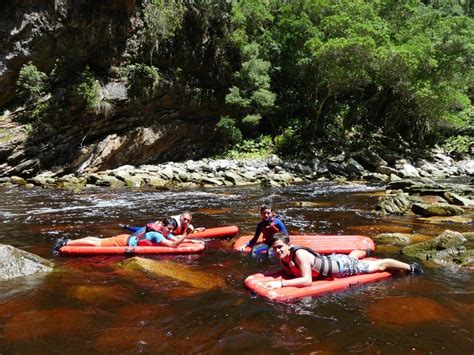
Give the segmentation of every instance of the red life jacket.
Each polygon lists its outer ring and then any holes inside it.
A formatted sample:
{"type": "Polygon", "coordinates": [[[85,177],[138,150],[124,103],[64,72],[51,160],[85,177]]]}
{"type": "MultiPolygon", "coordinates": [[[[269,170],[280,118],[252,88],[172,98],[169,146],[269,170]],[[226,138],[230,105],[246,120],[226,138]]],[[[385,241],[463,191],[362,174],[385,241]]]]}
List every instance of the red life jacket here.
{"type": "Polygon", "coordinates": [[[161,223],[155,222],[153,223],[148,223],[145,228],[145,230],[141,232],[137,235],[135,236],[137,239],[137,245],[140,246],[152,246],[157,244],[147,240],[145,234],[151,231],[160,233],[164,236],[166,237],[166,236],[163,231],[163,227],[161,223]]]}
{"type": "Polygon", "coordinates": [[[281,232],[277,227],[274,222],[271,222],[269,225],[263,228],[262,232],[264,240],[265,243],[270,245],[272,241],[274,234],[281,232]]]}

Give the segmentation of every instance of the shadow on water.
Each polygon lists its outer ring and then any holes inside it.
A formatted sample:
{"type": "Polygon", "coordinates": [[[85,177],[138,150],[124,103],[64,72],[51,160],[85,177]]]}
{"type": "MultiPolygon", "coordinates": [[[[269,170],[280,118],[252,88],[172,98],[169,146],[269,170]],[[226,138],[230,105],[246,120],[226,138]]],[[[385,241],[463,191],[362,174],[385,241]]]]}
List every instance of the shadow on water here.
{"type": "MultiPolygon", "coordinates": [[[[252,234],[258,221],[258,209],[261,204],[271,203],[291,233],[348,234],[374,235],[384,232],[415,233],[421,238],[432,237],[447,229],[463,232],[472,230],[472,224],[431,224],[411,216],[381,216],[371,211],[382,191],[377,185],[319,183],[279,188],[242,187],[184,191],[161,191],[90,189],[80,191],[32,189],[3,189],[0,202],[0,241],[54,260],[58,269],[49,276],[27,278],[0,283],[0,353],[100,352],[105,353],[201,353],[233,353],[346,352],[381,353],[410,351],[472,353],[474,327],[473,286],[471,270],[437,269],[425,265],[426,274],[421,277],[395,275],[390,279],[340,292],[287,304],[272,303],[254,295],[244,288],[243,281],[248,275],[264,270],[277,270],[276,260],[255,258],[231,251],[232,240],[207,240],[207,250],[202,254],[186,256],[152,256],[168,273],[127,272],[115,266],[128,258],[119,256],[107,257],[52,257],[48,251],[57,237],[111,236],[120,233],[119,222],[140,225],[188,209],[193,212],[195,225],[209,227],[236,224],[243,234],[252,234]],[[216,287],[196,287],[196,281],[209,279],[208,274],[214,275],[216,287]]],[[[394,249],[381,248],[377,256],[413,261],[394,249]]]]}

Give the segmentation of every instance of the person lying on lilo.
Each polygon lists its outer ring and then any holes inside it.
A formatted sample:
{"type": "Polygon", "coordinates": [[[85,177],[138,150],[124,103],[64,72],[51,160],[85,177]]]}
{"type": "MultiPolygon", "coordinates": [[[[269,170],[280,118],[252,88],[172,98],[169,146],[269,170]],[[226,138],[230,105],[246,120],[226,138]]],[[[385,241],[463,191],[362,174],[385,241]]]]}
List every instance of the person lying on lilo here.
{"type": "Polygon", "coordinates": [[[283,233],[277,233],[273,236],[272,245],[274,252],[285,272],[294,278],[287,280],[282,279],[274,281],[267,282],[265,287],[269,289],[285,287],[286,286],[300,287],[311,286],[313,279],[336,277],[339,278],[382,271],[387,269],[400,270],[417,274],[422,274],[423,270],[417,262],[409,264],[393,259],[365,260],[358,260],[366,255],[365,251],[359,250],[352,251],[349,255],[339,254],[334,254],[326,256],[320,255],[308,248],[295,246],[291,246],[287,235],[283,233]]]}
{"type": "MultiPolygon", "coordinates": [[[[65,238],[59,238],[52,249],[53,253],[58,253],[59,249],[65,246],[94,246],[99,247],[132,246],[160,246],[176,248],[184,241],[188,234],[186,229],[181,235],[174,236],[171,232],[174,230],[174,225],[172,220],[168,218],[164,218],[153,230],[147,230],[140,233],[136,233],[132,235],[124,234],[113,237],[107,238],[88,237],[72,240],[65,238]]],[[[198,244],[202,242],[194,242],[198,244]]]]}
{"type": "MultiPolygon", "coordinates": [[[[185,230],[189,234],[196,232],[201,232],[206,229],[203,227],[196,228],[191,224],[192,220],[192,215],[190,211],[185,211],[179,215],[169,217],[174,225],[172,232],[176,235],[182,234],[185,230]]],[[[133,233],[141,231],[144,231],[146,227],[134,226],[120,224],[121,227],[126,230],[133,233]]],[[[161,223],[158,221],[156,222],[147,224],[147,226],[161,223]]]]}

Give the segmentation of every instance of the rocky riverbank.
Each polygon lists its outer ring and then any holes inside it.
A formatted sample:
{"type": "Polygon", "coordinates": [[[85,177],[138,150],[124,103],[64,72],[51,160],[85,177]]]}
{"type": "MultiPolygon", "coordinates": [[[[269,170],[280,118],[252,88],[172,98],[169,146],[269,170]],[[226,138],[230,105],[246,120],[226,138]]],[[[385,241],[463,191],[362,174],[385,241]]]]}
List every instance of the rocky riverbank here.
{"type": "Polygon", "coordinates": [[[456,161],[439,151],[434,151],[430,159],[419,159],[415,161],[395,156],[380,156],[372,150],[367,149],[350,155],[342,154],[338,156],[325,158],[314,157],[310,162],[285,161],[273,154],[264,160],[250,159],[238,160],[214,159],[190,160],[183,162],[168,162],[163,164],[134,166],[126,165],[114,169],[91,173],[79,173],[60,175],[51,171],[45,171],[34,177],[26,179],[18,176],[0,177],[1,185],[15,185],[28,187],[79,188],[90,186],[149,188],[211,187],[256,184],[267,186],[283,186],[296,182],[330,180],[354,180],[377,181],[385,183],[392,183],[404,179],[420,180],[425,178],[440,179],[458,176],[474,176],[474,159],[456,161]]]}

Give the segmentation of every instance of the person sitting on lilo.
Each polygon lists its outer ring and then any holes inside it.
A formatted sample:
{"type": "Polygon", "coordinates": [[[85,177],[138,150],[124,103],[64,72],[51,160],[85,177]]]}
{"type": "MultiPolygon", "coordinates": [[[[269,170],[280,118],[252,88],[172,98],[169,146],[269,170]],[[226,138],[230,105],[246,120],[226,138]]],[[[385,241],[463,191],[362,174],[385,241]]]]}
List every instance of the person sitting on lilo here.
{"type": "Polygon", "coordinates": [[[175,236],[171,233],[175,227],[173,222],[170,218],[165,218],[152,229],[147,229],[140,233],[135,233],[131,235],[123,234],[113,237],[107,238],[87,237],[79,239],[71,240],[63,237],[58,239],[53,247],[52,251],[57,254],[60,248],[64,246],[87,246],[104,247],[127,246],[162,246],[174,248],[178,247],[185,239],[188,235],[187,230],[180,235],[175,236]]]}
{"type": "Polygon", "coordinates": [[[247,243],[241,246],[238,250],[242,251],[246,249],[247,247],[251,249],[253,255],[257,255],[264,254],[272,251],[270,250],[272,243],[272,238],[275,234],[280,232],[283,233],[288,234],[286,227],[280,219],[276,218],[276,214],[275,210],[270,207],[266,205],[262,205],[259,210],[261,221],[257,225],[256,230],[252,239],[247,243]],[[257,243],[260,235],[263,235],[263,242],[257,243]]]}
{"type": "Polygon", "coordinates": [[[313,279],[329,277],[341,278],[359,274],[364,274],[384,271],[387,269],[402,270],[417,274],[422,274],[423,270],[417,262],[409,264],[393,259],[365,260],[358,259],[365,257],[365,251],[361,250],[354,250],[349,255],[339,254],[334,254],[326,256],[320,255],[308,248],[295,246],[291,246],[287,235],[283,233],[277,233],[273,236],[272,245],[275,255],[280,261],[280,263],[286,273],[294,278],[287,280],[283,279],[267,282],[265,287],[269,289],[279,288],[287,286],[300,287],[311,286],[313,279]]]}

